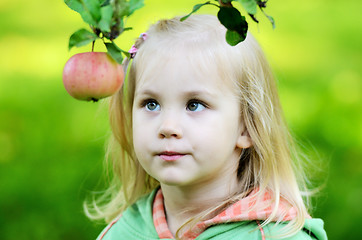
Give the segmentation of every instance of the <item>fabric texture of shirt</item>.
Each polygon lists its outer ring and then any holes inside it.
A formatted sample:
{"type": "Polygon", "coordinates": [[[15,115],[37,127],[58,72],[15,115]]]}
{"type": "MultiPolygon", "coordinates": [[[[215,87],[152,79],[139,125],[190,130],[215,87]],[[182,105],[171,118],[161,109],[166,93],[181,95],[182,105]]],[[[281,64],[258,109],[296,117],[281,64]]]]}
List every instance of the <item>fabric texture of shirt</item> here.
{"type": "MultiPolygon", "coordinates": [[[[193,228],[185,232],[181,237],[182,240],[200,240],[213,239],[217,240],[226,239],[258,239],[262,240],[271,235],[278,235],[280,230],[287,224],[284,222],[277,224],[274,222],[269,223],[261,228],[258,220],[264,220],[272,213],[272,208],[255,208],[259,211],[245,211],[256,203],[255,191],[246,197],[232,205],[218,215],[211,219],[197,223],[193,228]]],[[[124,213],[106,227],[97,239],[100,240],[136,240],[174,239],[168,227],[165,215],[162,191],[156,189],[150,194],[142,198],[123,212],[124,213]]],[[[304,239],[318,239],[323,240],[328,238],[323,228],[323,221],[320,219],[306,219],[303,229],[293,236],[285,239],[295,240],[304,239]]],[[[286,221],[290,220],[296,216],[296,211],[285,201],[281,201],[278,213],[273,221],[281,220],[286,221]]],[[[270,195],[266,194],[260,203],[267,203],[272,200],[270,195]]]]}
{"type": "MultiPolygon", "coordinates": [[[[199,222],[194,227],[183,234],[180,239],[185,240],[194,239],[202,233],[206,229],[211,226],[224,223],[257,220],[265,220],[271,215],[273,208],[271,207],[260,208],[255,206],[256,204],[256,194],[258,190],[254,190],[247,196],[229,207],[213,218],[208,220],[199,222]],[[255,209],[250,212],[249,209],[255,209]]],[[[160,188],[156,194],[153,205],[153,219],[155,228],[160,238],[160,239],[167,238],[174,238],[168,227],[165,214],[164,204],[162,191],[160,188]]],[[[296,217],[297,211],[288,202],[283,199],[281,199],[276,217],[272,220],[276,221],[280,220],[285,221],[289,221],[296,217]]],[[[258,202],[258,206],[268,206],[272,198],[270,194],[266,193],[265,194],[260,202],[258,202]]],[[[260,228],[263,239],[265,238],[264,234],[261,228],[260,228]]]]}

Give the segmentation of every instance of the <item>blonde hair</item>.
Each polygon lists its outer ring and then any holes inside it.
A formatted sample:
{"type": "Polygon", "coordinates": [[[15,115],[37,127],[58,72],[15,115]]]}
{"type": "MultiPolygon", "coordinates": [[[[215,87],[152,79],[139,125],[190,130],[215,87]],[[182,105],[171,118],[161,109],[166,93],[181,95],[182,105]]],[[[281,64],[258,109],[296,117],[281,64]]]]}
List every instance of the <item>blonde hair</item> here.
{"type": "MultiPolygon", "coordinates": [[[[264,221],[264,225],[275,219],[280,199],[286,199],[297,211],[297,216],[286,225],[286,235],[292,235],[301,229],[308,214],[301,192],[307,192],[305,177],[301,168],[299,156],[285,123],[273,75],[266,59],[260,47],[254,38],[249,33],[245,41],[233,47],[228,45],[225,40],[226,29],[219,23],[216,17],[205,15],[195,15],[183,22],[176,18],[169,20],[162,20],[149,28],[147,41],[137,43],[139,49],[131,65],[126,85],[115,95],[111,98],[109,107],[110,119],[113,135],[110,141],[107,156],[107,162],[112,170],[110,186],[101,197],[86,206],[87,215],[93,219],[103,219],[109,222],[143,195],[149,193],[159,185],[158,181],[146,173],[139,163],[133,149],[132,132],[132,107],[136,80],[143,74],[152,74],[153,67],[160,67],[167,61],[174,51],[184,51],[186,56],[199,71],[206,71],[211,67],[216,67],[220,77],[231,84],[240,100],[241,108],[241,116],[254,146],[244,150],[239,163],[238,176],[240,184],[240,193],[225,202],[231,202],[241,198],[258,186],[260,199],[266,192],[271,192],[273,200],[270,207],[274,206],[274,210],[269,218],[264,221]]],[[[219,209],[226,204],[222,202],[210,211],[219,209]]],[[[209,212],[201,216],[206,216],[209,212]]]]}

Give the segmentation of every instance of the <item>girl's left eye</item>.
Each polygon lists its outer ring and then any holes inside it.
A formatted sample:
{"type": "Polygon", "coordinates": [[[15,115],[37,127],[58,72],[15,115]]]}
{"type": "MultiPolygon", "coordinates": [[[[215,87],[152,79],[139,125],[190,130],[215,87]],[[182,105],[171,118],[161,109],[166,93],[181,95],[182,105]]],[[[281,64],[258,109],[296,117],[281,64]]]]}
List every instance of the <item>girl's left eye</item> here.
{"type": "Polygon", "coordinates": [[[192,101],[188,103],[187,106],[187,110],[196,112],[197,111],[201,111],[205,109],[205,106],[201,103],[196,101],[192,101]]]}
{"type": "Polygon", "coordinates": [[[149,111],[158,111],[160,110],[160,106],[156,100],[146,100],[142,105],[149,111]]]}

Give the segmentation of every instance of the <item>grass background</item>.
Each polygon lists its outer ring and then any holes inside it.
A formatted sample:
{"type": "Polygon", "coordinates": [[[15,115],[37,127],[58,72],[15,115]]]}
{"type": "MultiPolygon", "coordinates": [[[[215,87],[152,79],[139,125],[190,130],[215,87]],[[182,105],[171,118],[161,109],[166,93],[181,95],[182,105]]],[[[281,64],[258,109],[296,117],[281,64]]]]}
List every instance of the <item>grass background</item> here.
{"type": "MultiPolygon", "coordinates": [[[[105,143],[109,135],[106,101],[95,103],[75,101],[64,90],[61,77],[64,63],[77,52],[91,51],[89,46],[67,51],[68,37],[77,29],[87,27],[76,13],[67,8],[62,0],[50,1],[1,0],[0,5],[0,222],[1,239],[94,239],[104,226],[90,222],[82,213],[82,203],[86,195],[102,182],[102,164],[105,143]]],[[[337,1],[318,0],[290,1],[273,0],[268,2],[267,12],[275,18],[277,27],[274,31],[267,20],[259,14],[261,22],[258,26],[250,21],[251,30],[262,45],[277,76],[282,104],[290,127],[308,153],[314,160],[315,166],[310,173],[317,173],[316,183],[326,185],[315,199],[313,215],[324,219],[326,229],[330,239],[358,239],[362,234],[360,223],[362,216],[361,200],[362,196],[362,110],[361,54],[362,20],[360,16],[361,2],[357,0],[337,1]]],[[[145,0],[146,6],[134,14],[126,23],[135,29],[125,33],[115,42],[127,50],[138,35],[159,18],[181,15],[190,11],[193,5],[204,1],[187,0],[177,1],[145,0]]],[[[200,13],[216,14],[216,8],[207,5],[200,13]]],[[[96,44],[96,51],[104,50],[100,44],[96,44]]]]}

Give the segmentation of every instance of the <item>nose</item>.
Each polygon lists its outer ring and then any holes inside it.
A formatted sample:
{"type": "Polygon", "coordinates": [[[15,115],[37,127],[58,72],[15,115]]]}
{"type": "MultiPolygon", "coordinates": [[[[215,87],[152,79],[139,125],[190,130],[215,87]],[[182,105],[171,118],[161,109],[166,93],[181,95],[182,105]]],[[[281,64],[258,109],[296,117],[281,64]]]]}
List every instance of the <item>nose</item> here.
{"type": "Polygon", "coordinates": [[[183,133],[179,116],[174,115],[176,114],[170,113],[169,114],[165,114],[162,119],[161,122],[159,130],[159,136],[161,139],[168,138],[175,138],[177,139],[182,138],[183,134],[183,133]]]}

